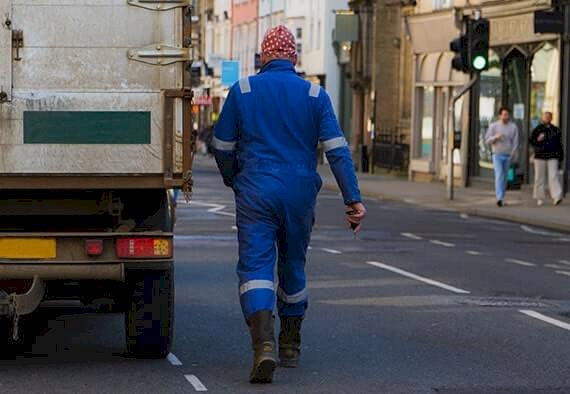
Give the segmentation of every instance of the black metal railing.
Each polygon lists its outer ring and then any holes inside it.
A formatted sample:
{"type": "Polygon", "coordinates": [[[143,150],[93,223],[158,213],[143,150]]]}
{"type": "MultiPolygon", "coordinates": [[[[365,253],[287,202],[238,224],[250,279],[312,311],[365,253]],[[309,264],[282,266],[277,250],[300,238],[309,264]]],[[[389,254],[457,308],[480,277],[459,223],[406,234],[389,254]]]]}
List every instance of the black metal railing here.
{"type": "Polygon", "coordinates": [[[409,144],[405,143],[405,137],[398,132],[395,128],[394,130],[383,130],[377,133],[373,141],[372,158],[373,168],[376,167],[389,170],[402,172],[407,170],[409,165],[409,153],[410,149],[409,144]]]}

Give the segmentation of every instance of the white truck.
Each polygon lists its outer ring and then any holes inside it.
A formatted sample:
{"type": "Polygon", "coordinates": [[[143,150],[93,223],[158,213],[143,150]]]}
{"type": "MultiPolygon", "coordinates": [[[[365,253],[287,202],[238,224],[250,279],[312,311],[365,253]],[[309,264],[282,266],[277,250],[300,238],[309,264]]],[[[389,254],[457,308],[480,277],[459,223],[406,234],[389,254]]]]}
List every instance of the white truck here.
{"type": "Polygon", "coordinates": [[[187,66],[191,60],[191,0],[0,0],[0,332],[10,342],[21,340],[26,318],[46,299],[78,299],[87,304],[103,299],[125,314],[126,345],[129,352],[139,357],[166,357],[172,343],[174,306],[173,247],[174,206],[168,190],[179,189],[190,192],[193,142],[190,79],[187,66]]]}

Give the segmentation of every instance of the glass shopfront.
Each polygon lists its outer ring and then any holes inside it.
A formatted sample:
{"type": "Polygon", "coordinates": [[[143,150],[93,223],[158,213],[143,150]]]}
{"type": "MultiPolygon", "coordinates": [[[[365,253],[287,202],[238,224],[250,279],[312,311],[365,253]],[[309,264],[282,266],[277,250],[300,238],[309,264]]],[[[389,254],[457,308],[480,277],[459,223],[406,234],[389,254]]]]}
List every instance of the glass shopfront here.
{"type": "Polygon", "coordinates": [[[523,175],[524,183],[532,181],[531,151],[528,141],[532,129],[539,124],[543,111],[552,111],[556,122],[559,118],[560,57],[557,42],[544,42],[542,43],[508,47],[497,47],[492,50],[490,56],[490,68],[482,74],[477,98],[478,115],[473,125],[476,131],[473,135],[471,154],[475,160],[471,160],[471,175],[477,178],[492,179],[493,175],[492,157],[490,148],[485,142],[484,137],[489,125],[497,119],[498,108],[505,105],[511,110],[512,120],[518,125],[521,143],[517,163],[519,173],[523,175]]]}
{"type": "Polygon", "coordinates": [[[492,154],[489,145],[485,143],[485,134],[490,124],[496,119],[496,115],[502,103],[502,71],[501,60],[495,52],[491,50],[489,59],[490,63],[490,68],[481,74],[480,86],[478,128],[476,146],[477,157],[476,164],[477,176],[486,177],[493,177],[492,154]]]}

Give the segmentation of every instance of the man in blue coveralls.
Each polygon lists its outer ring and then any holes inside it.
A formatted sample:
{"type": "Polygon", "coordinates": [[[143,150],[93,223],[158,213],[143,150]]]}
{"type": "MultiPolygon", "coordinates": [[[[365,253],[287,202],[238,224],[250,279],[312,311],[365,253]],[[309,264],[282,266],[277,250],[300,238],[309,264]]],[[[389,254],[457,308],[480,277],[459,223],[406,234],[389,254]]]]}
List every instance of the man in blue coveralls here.
{"type": "Polygon", "coordinates": [[[253,340],[254,363],[250,376],[251,383],[271,383],[276,365],[273,312],[276,301],[281,324],[279,339],[279,356],[282,367],[296,367],[299,359],[301,340],[301,323],[308,305],[306,289],[305,262],[313,224],[316,199],[322,183],[317,171],[317,146],[322,143],[331,167],[342,192],[347,211],[347,219],[354,231],[358,231],[366,212],[362,202],[350,152],[337,120],[328,94],[319,86],[300,78],[295,71],[297,55],[294,37],[286,27],[279,26],[266,32],[262,45],[262,69],[258,75],[242,79],[231,88],[216,127],[213,143],[215,157],[225,185],[233,189],[236,199],[239,252],[238,268],[240,303],[253,340]],[[276,262],[278,274],[277,285],[273,274],[276,262]]]}

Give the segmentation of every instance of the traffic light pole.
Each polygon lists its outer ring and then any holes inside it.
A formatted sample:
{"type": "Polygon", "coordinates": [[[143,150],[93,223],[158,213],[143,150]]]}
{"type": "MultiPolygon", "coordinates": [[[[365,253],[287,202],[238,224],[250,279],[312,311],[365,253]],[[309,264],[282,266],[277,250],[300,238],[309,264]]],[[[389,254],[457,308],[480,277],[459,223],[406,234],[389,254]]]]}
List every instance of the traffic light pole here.
{"type": "Polygon", "coordinates": [[[469,82],[460,89],[460,91],[455,94],[450,105],[449,110],[452,126],[450,130],[450,135],[448,141],[448,165],[447,188],[447,199],[451,201],[454,200],[454,154],[456,149],[455,142],[455,107],[458,100],[468,92],[469,92],[474,85],[479,81],[480,75],[478,71],[469,82]]]}
{"type": "Polygon", "coordinates": [[[562,97],[562,109],[561,113],[562,117],[562,125],[561,129],[565,131],[567,157],[564,163],[565,167],[563,180],[564,184],[564,192],[568,194],[570,186],[570,128],[570,45],[570,1],[566,1],[563,5],[564,19],[564,32],[562,36],[563,48],[562,77],[561,93],[562,97]]]}

